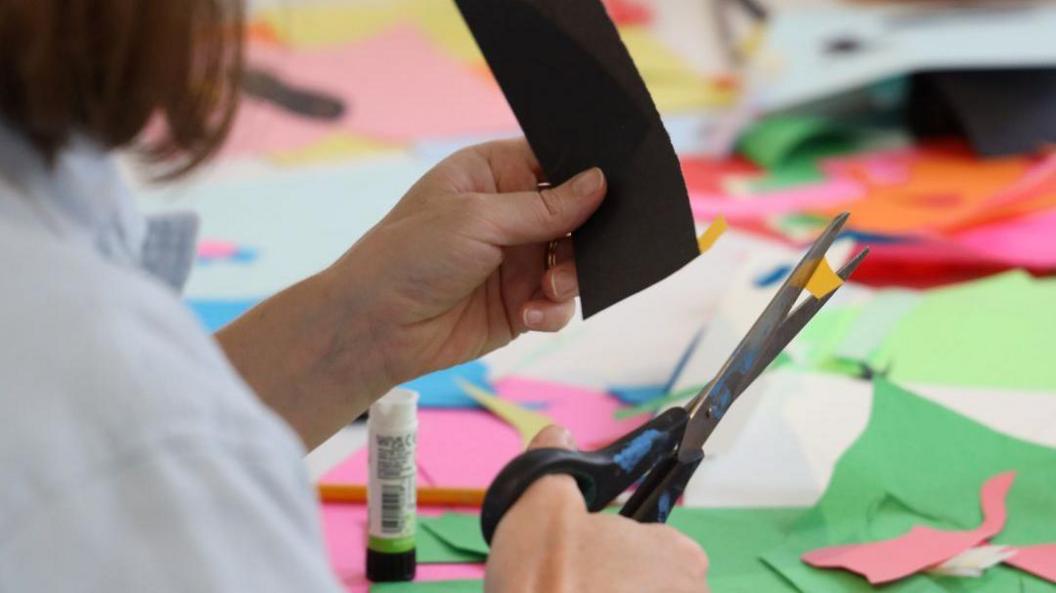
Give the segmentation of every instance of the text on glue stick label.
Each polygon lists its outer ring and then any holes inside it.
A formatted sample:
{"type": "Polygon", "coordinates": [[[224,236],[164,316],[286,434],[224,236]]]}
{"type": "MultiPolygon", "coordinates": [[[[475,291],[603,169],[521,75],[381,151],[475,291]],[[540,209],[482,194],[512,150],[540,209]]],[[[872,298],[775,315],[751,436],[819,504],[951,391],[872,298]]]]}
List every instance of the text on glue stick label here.
{"type": "Polygon", "coordinates": [[[415,455],[416,435],[411,433],[402,435],[371,435],[374,440],[370,449],[370,475],[371,485],[368,502],[369,534],[368,546],[375,551],[393,553],[405,552],[415,548],[416,492],[416,472],[415,455]]]}

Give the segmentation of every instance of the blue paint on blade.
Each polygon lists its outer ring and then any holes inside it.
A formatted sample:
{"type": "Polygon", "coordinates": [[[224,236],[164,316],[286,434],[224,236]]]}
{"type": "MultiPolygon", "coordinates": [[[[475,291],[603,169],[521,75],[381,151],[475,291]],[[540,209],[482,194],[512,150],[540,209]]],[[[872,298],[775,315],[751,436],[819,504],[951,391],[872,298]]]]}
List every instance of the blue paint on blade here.
{"type": "Polygon", "coordinates": [[[671,498],[670,493],[665,491],[660,496],[658,503],[658,522],[665,523],[671,511],[671,498]]]}
{"type": "Polygon", "coordinates": [[[636,437],[630,442],[618,453],[614,457],[614,462],[626,472],[631,472],[634,468],[649,452],[658,440],[663,437],[663,433],[655,429],[649,429],[636,437]]]}

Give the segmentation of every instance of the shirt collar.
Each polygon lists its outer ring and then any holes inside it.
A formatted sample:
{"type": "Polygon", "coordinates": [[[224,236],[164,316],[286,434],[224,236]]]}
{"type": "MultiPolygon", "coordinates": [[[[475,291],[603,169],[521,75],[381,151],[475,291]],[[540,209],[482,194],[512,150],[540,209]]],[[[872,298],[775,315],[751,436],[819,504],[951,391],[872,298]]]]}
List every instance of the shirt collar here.
{"type": "Polygon", "coordinates": [[[0,123],[0,184],[10,191],[0,192],[0,216],[20,224],[36,226],[62,240],[76,242],[118,265],[141,269],[177,290],[181,290],[191,268],[198,225],[197,217],[188,213],[170,213],[148,219],[139,212],[112,156],[98,144],[78,135],[58,154],[51,168],[23,137],[6,125],[0,123]]]}

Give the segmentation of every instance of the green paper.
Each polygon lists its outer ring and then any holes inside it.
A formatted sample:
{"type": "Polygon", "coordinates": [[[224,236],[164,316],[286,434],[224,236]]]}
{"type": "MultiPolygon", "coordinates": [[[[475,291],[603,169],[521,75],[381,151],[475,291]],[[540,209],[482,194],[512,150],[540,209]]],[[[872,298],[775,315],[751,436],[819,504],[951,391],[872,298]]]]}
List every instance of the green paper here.
{"type": "MultiPolygon", "coordinates": [[[[667,522],[699,543],[708,552],[710,561],[709,582],[714,593],[742,591],[795,591],[759,559],[762,553],[781,543],[794,522],[806,511],[801,508],[766,508],[722,509],[677,507],[667,522]]],[[[487,547],[480,537],[479,516],[472,514],[448,513],[438,518],[423,518],[422,526],[453,547],[470,547],[475,551],[486,555],[487,547]]]]}
{"type": "MultiPolygon", "coordinates": [[[[873,590],[863,578],[844,571],[810,568],[799,559],[804,552],[826,546],[879,540],[901,535],[919,523],[941,528],[967,529],[976,527],[982,519],[977,493],[985,480],[1006,470],[1018,471],[1007,500],[1008,522],[993,544],[1024,545],[1056,540],[1056,450],[1006,436],[906,391],[883,379],[876,379],[872,415],[864,433],[838,461],[830,485],[816,507],[805,514],[784,543],[764,555],[765,561],[801,590],[817,593],[873,590]]],[[[1056,585],[1047,584],[1008,567],[995,567],[978,580],[917,575],[883,587],[887,593],[918,593],[976,591],[1056,591],[1056,585]]]]}
{"type": "Polygon", "coordinates": [[[473,580],[456,580],[421,582],[416,581],[396,583],[375,583],[370,586],[370,593],[483,593],[483,580],[473,580]]]}
{"type": "Polygon", "coordinates": [[[857,134],[853,128],[822,117],[812,116],[772,116],[751,125],[738,140],[738,150],[756,164],[767,169],[802,168],[805,163],[814,163],[821,157],[850,152],[857,146],[857,134]]]}
{"type": "Polygon", "coordinates": [[[861,308],[857,306],[848,306],[821,309],[795,339],[789,349],[794,354],[794,358],[798,364],[810,368],[818,367],[833,356],[833,353],[851,330],[861,313],[861,308]]]}
{"type": "Polygon", "coordinates": [[[1052,280],[1035,280],[1023,272],[1009,272],[982,280],[931,291],[925,294],[919,305],[902,319],[872,361],[873,368],[890,368],[890,377],[897,382],[1008,388],[1030,390],[1056,390],[1056,365],[1053,361],[1052,348],[1056,334],[1056,283],[1052,280]]]}
{"type": "Polygon", "coordinates": [[[419,517],[420,526],[451,547],[463,553],[473,555],[479,559],[487,556],[488,546],[482,535],[479,519],[476,515],[460,513],[449,512],[436,517],[419,517]]]}
{"type": "Polygon", "coordinates": [[[917,307],[921,299],[919,293],[903,290],[879,291],[872,300],[862,306],[859,314],[853,321],[840,342],[832,351],[833,355],[841,358],[858,361],[869,361],[881,347],[902,319],[917,307]]]}
{"type": "Polygon", "coordinates": [[[453,564],[480,563],[484,561],[485,555],[478,553],[459,549],[437,536],[429,526],[434,519],[430,517],[418,516],[418,530],[416,536],[416,556],[418,564],[453,564]]]}

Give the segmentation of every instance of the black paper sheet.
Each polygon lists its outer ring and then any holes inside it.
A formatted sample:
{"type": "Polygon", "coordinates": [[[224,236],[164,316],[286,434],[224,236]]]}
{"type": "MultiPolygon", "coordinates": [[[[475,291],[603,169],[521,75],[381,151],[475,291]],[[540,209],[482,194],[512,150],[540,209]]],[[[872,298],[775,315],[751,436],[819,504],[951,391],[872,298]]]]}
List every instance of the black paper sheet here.
{"type": "Polygon", "coordinates": [[[921,136],[955,133],[964,136],[980,156],[1002,156],[1034,152],[1056,140],[1056,68],[1010,68],[1006,69],[976,69],[921,73],[914,76],[908,112],[912,129],[921,136]]]}
{"type": "Polygon", "coordinates": [[[652,99],[600,0],[455,0],[551,183],[558,184],[592,166],[600,166],[609,183],[606,199],[593,217],[573,234],[584,318],[648,287],[675,272],[699,254],[687,192],[676,155],[652,99]]]}

